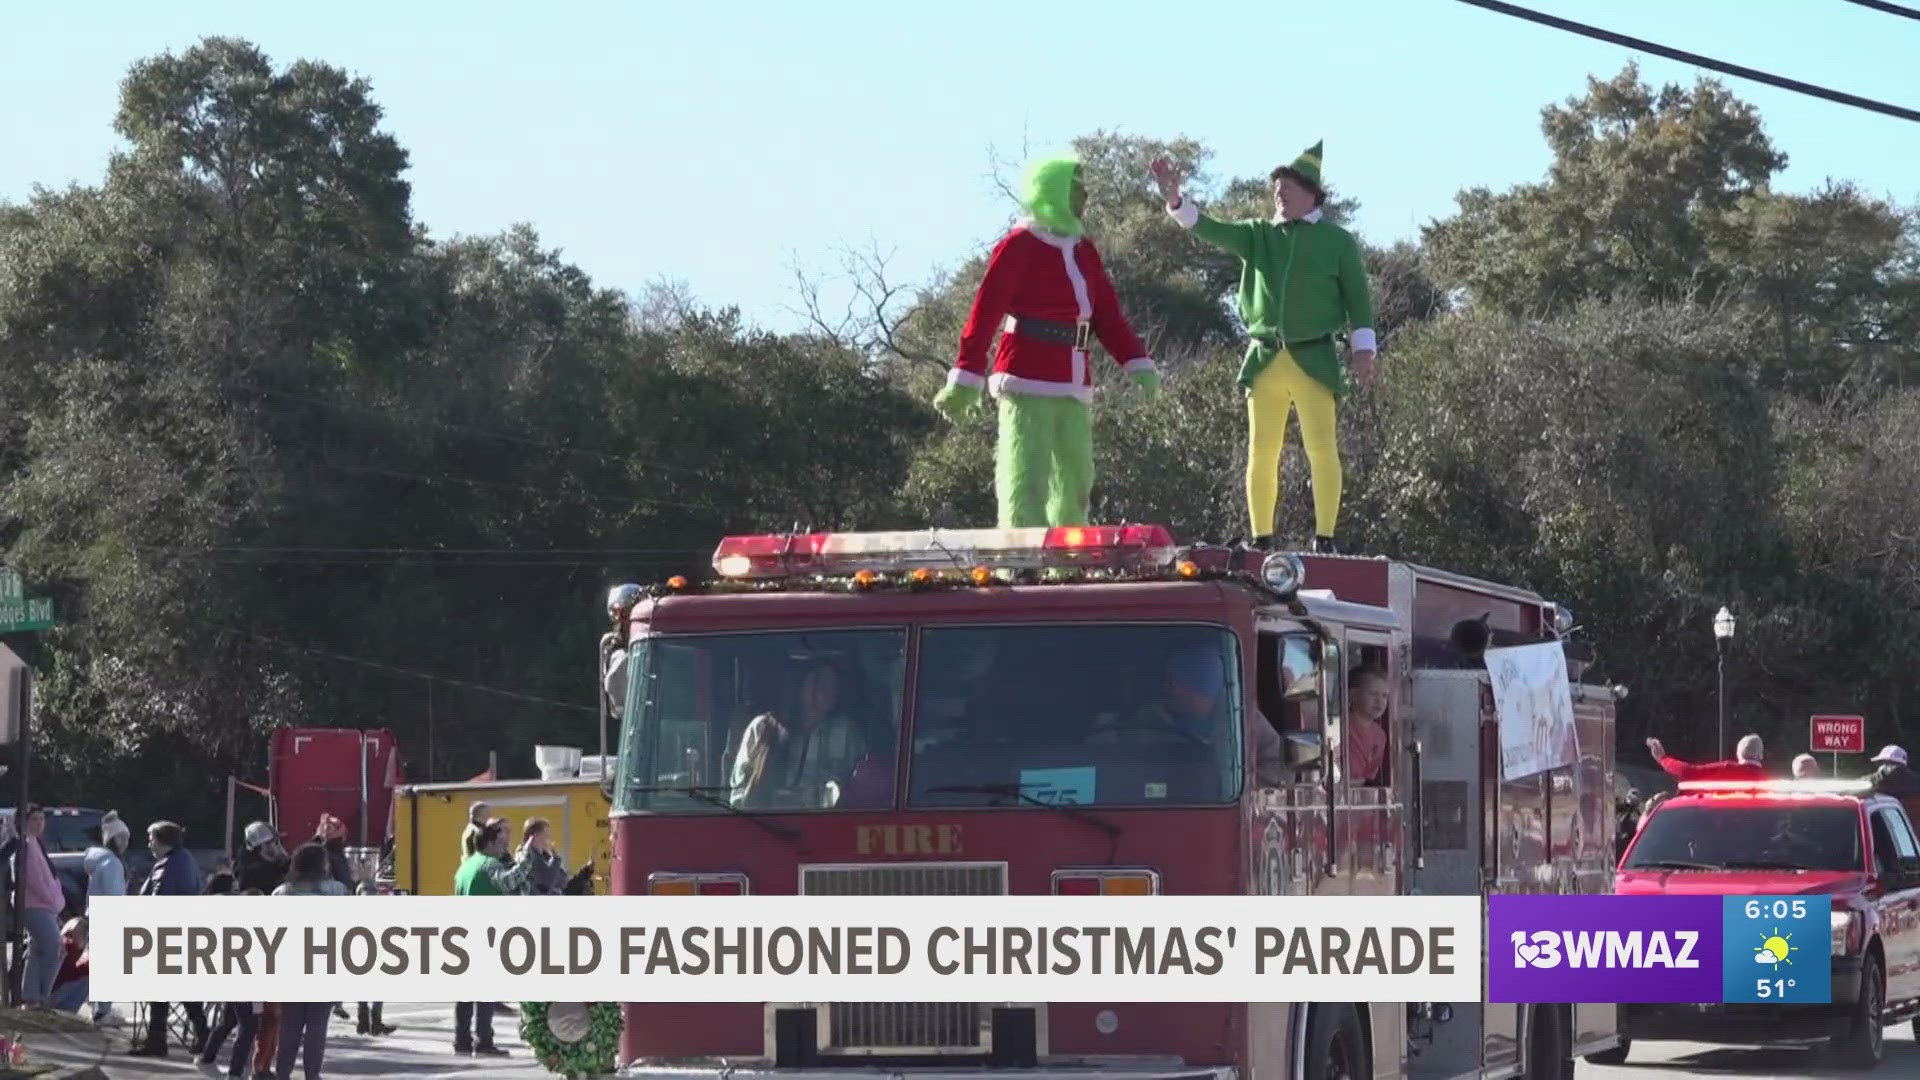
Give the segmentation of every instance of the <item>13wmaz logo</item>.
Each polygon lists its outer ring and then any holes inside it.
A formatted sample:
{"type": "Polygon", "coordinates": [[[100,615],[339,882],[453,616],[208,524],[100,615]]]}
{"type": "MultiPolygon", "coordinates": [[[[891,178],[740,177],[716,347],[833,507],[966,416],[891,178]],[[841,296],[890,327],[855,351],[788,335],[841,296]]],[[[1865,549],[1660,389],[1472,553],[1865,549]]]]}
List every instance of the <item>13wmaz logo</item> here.
{"type": "Polygon", "coordinates": [[[1699,968],[1699,961],[1693,955],[1700,935],[1698,931],[1653,932],[1608,930],[1599,932],[1589,931],[1514,931],[1512,935],[1514,967],[1593,969],[1699,968]]]}

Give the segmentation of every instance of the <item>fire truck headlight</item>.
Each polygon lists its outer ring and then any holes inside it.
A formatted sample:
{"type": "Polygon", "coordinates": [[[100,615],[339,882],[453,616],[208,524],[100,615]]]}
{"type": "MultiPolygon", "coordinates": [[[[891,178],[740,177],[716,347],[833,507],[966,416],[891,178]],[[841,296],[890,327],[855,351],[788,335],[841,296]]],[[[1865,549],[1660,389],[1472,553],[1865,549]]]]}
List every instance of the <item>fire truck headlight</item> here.
{"type": "Polygon", "coordinates": [[[1119,1018],[1113,1010],[1103,1010],[1095,1016],[1096,1030],[1103,1035],[1113,1035],[1119,1028],[1119,1018]]]}
{"type": "Polygon", "coordinates": [[[1287,553],[1275,553],[1265,558],[1261,570],[1262,578],[1269,588],[1283,597],[1291,597],[1304,584],[1305,574],[1304,563],[1297,556],[1287,553]]]}

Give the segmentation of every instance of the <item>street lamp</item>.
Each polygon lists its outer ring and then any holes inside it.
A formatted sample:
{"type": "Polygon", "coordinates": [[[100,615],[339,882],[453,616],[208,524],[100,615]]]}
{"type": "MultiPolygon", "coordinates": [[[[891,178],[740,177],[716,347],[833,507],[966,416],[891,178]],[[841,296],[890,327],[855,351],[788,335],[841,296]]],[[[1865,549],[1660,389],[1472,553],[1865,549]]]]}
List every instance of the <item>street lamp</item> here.
{"type": "Polygon", "coordinates": [[[1725,746],[1726,704],[1724,655],[1726,643],[1735,635],[1735,618],[1727,607],[1721,606],[1713,621],[1713,631],[1716,641],[1718,676],[1718,705],[1719,721],[1718,742],[1719,760],[1726,760],[1725,746]]]}

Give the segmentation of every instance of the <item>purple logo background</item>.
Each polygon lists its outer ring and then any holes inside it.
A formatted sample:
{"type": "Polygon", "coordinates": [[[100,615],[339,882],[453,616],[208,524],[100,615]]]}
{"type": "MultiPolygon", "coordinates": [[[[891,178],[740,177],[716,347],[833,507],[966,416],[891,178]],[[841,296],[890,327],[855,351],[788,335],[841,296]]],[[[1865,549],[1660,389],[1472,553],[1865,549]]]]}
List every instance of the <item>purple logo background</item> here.
{"type": "Polygon", "coordinates": [[[1722,1001],[1723,900],[1721,896],[1497,895],[1489,897],[1487,948],[1488,1001],[1499,1003],[1718,1003],[1722,1001]],[[1664,933],[1672,959],[1679,960],[1683,949],[1677,931],[1697,935],[1686,958],[1697,966],[1685,968],[1645,963],[1654,934],[1664,933]],[[1534,936],[1540,932],[1584,936],[1585,946],[1563,938],[1555,950],[1558,962],[1548,967],[1536,966],[1551,954],[1533,949],[1534,936]],[[1635,931],[1639,936],[1639,966],[1618,966],[1621,945],[1630,945],[1635,931]],[[1529,947],[1525,955],[1517,957],[1512,935],[1523,932],[1529,947]]]}

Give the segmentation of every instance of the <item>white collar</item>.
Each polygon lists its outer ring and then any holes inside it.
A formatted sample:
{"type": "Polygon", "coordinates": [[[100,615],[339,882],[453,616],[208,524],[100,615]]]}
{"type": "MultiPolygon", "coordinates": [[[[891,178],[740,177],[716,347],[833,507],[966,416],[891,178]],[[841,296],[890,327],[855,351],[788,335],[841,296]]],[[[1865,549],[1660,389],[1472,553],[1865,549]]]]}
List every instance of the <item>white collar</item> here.
{"type": "MultiPolygon", "coordinates": [[[[1322,208],[1317,207],[1299,220],[1311,223],[1318,223],[1322,217],[1322,208]]],[[[1271,220],[1272,224],[1280,225],[1286,223],[1277,209],[1271,220]]]]}
{"type": "Polygon", "coordinates": [[[1054,246],[1064,249],[1071,249],[1078,241],[1080,237],[1066,236],[1050,231],[1038,225],[1031,217],[1020,219],[1018,225],[1024,228],[1036,237],[1054,246]]]}

